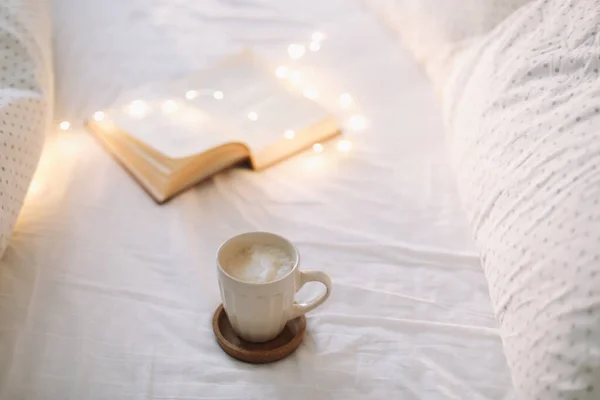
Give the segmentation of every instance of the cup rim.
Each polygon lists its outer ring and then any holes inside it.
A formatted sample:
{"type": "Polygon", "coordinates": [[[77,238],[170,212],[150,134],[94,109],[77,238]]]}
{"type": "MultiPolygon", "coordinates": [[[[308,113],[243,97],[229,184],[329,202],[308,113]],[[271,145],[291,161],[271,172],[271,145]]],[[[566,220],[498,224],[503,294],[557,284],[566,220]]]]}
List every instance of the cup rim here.
{"type": "Polygon", "coordinates": [[[298,268],[300,261],[300,254],[298,250],[291,241],[278,234],[265,231],[250,231],[233,236],[223,242],[218,248],[216,260],[219,271],[221,272],[230,279],[241,284],[256,286],[264,286],[277,283],[285,279],[298,268]],[[292,268],[287,274],[275,280],[267,282],[250,282],[239,279],[231,275],[221,266],[220,257],[223,247],[233,240],[245,236],[250,236],[256,234],[260,234],[274,237],[287,243],[293,250],[295,258],[294,266],[292,268]]]}

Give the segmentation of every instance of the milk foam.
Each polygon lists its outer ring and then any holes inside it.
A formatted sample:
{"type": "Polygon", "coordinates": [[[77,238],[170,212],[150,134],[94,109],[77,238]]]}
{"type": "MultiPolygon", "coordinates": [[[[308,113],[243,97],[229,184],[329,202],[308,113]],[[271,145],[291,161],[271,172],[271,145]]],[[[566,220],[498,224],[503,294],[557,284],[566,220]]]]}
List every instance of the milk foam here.
{"type": "Polygon", "coordinates": [[[293,269],[294,263],[288,254],[280,248],[275,246],[260,244],[256,244],[239,249],[226,260],[225,270],[232,276],[240,280],[253,283],[264,283],[276,280],[286,275],[293,269]]]}

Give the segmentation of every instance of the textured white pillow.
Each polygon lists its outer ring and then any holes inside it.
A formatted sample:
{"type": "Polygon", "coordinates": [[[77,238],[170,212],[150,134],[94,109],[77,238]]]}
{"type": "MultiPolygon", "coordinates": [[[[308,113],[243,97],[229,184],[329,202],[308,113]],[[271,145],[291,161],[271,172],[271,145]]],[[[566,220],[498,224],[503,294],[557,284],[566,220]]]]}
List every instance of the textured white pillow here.
{"type": "Polygon", "coordinates": [[[51,116],[52,96],[52,82],[50,48],[50,11],[46,0],[5,0],[0,3],[0,257],[3,253],[9,237],[20,210],[31,179],[36,167],[44,140],[44,135],[51,116]]]}
{"type": "Polygon", "coordinates": [[[464,54],[444,93],[444,104],[449,132],[449,141],[460,188],[479,249],[516,389],[522,399],[547,400],[600,400],[600,12],[600,2],[593,0],[538,0],[523,7],[464,54]]]}

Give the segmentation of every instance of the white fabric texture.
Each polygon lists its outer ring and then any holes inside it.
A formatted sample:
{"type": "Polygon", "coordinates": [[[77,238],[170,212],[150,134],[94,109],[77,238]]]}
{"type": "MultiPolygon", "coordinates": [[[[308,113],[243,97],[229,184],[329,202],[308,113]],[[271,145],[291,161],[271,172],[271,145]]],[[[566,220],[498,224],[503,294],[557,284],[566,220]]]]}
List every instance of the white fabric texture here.
{"type": "MultiPolygon", "coordinates": [[[[334,98],[328,105],[347,126],[344,138],[353,142],[349,153],[337,151],[337,140],[325,144],[321,155],[308,151],[259,174],[240,168],[216,176],[163,206],[157,206],[90,136],[78,128],[58,135],[46,145],[32,189],[0,267],[0,398],[13,399],[315,399],[511,399],[512,388],[484,277],[446,160],[440,111],[430,87],[411,57],[356,1],[244,1],[56,1],[56,39],[60,109],[71,118],[102,108],[118,91],[146,80],[172,78],[247,45],[276,65],[290,62],[285,49],[290,42],[308,44],[314,29],[327,35],[318,52],[309,52],[293,65],[313,74],[320,92],[352,94],[355,108],[341,111],[334,98]],[[329,301],[308,315],[307,337],[294,355],[274,365],[251,366],[229,359],[218,347],[211,329],[211,317],[220,302],[215,260],[219,243],[242,231],[261,230],[276,232],[296,243],[302,255],[302,268],[322,269],[333,278],[333,291],[329,301]],[[353,113],[365,116],[367,129],[352,130],[359,125],[353,113]]],[[[321,289],[316,283],[298,295],[305,298],[321,289]]]]}
{"type": "Polygon", "coordinates": [[[522,8],[461,57],[460,64],[444,93],[450,147],[461,192],[482,258],[508,361],[519,398],[537,400],[600,399],[600,34],[600,3],[596,1],[538,0],[522,8]]]}
{"type": "Polygon", "coordinates": [[[52,110],[53,93],[52,88],[52,73],[50,51],[50,8],[45,0],[8,0],[0,3],[0,258],[1,258],[18,216],[30,182],[38,162],[52,110]]]}

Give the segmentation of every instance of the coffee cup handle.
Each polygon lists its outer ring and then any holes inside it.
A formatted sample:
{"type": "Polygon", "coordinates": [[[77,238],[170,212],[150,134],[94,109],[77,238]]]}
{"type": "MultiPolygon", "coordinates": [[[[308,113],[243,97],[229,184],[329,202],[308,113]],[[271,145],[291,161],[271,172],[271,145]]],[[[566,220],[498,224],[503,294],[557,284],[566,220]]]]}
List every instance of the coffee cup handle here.
{"type": "Polygon", "coordinates": [[[328,275],[323,272],[314,270],[300,271],[300,282],[298,290],[306,283],[315,281],[323,284],[326,289],[325,293],[312,299],[305,303],[294,303],[291,320],[292,319],[296,318],[316,308],[325,302],[331,294],[331,280],[328,275]]]}

